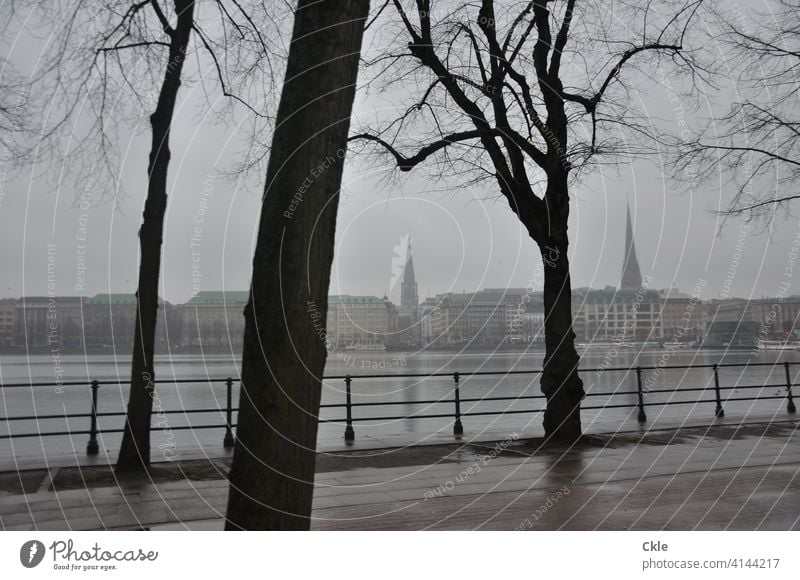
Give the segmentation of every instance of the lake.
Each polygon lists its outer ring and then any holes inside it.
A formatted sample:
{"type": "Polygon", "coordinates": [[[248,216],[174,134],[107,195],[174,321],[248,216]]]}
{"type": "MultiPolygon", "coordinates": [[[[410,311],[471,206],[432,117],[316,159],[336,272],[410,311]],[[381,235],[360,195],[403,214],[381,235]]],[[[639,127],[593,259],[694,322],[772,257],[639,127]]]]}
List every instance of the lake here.
{"type": "MultiPolygon", "coordinates": [[[[353,403],[393,402],[388,406],[354,408],[356,447],[416,444],[452,440],[452,419],[408,419],[358,420],[366,416],[381,417],[452,414],[453,403],[414,403],[453,398],[453,377],[418,378],[398,376],[405,374],[496,372],[541,369],[543,352],[443,353],[334,352],[329,356],[325,376],[352,374],[353,403]],[[389,378],[358,379],[365,374],[388,374],[389,378]]],[[[64,419],[64,414],[87,414],[90,409],[89,379],[101,381],[98,406],[99,412],[124,412],[127,396],[129,355],[63,355],[57,370],[49,356],[0,355],[0,383],[55,382],[56,369],[64,382],[82,381],[87,384],[0,389],[0,416],[51,415],[55,418],[0,423],[0,434],[88,430],[89,418],[64,419]]],[[[598,346],[583,350],[581,367],[585,369],[670,365],[707,365],[715,363],[775,363],[765,366],[722,368],[719,372],[721,387],[736,387],[723,392],[723,398],[786,395],[783,361],[800,362],[800,351],[727,352],[710,350],[620,349],[598,346]]],[[[541,436],[541,400],[487,402],[487,398],[541,395],[537,375],[462,376],[460,387],[465,438],[488,438],[514,432],[522,436],[541,436]],[[504,415],[468,415],[501,410],[532,410],[527,413],[504,415]]],[[[157,385],[156,411],[203,409],[208,412],[190,415],[193,425],[223,424],[226,395],[224,377],[238,375],[238,361],[228,355],[167,355],[157,357],[156,379],[197,379],[193,383],[157,385]]],[[[649,427],[714,421],[713,370],[709,369],[661,369],[643,371],[649,427]],[[712,386],[705,394],[688,390],[712,386]],[[700,398],[702,403],[674,404],[700,398]],[[670,394],[656,391],[675,388],[670,394]]],[[[184,453],[221,455],[224,428],[171,430],[188,424],[185,415],[169,413],[166,422],[170,427],[153,430],[153,460],[159,460],[159,447],[170,450],[170,457],[184,453]]],[[[0,440],[0,458],[7,462],[15,458],[27,461],[70,456],[85,458],[86,434],[0,440]]],[[[636,404],[637,394],[608,395],[636,390],[635,372],[582,371],[587,394],[583,407],[600,407],[610,404],[636,404]]],[[[584,409],[582,419],[586,432],[639,429],[636,408],[584,409]]],[[[728,401],[724,405],[726,419],[788,418],[783,400],[728,401]]],[[[319,449],[342,448],[344,425],[324,423],[319,427],[319,449]]],[[[344,403],[344,380],[332,379],[324,381],[322,404],[344,403]]],[[[113,456],[119,444],[119,434],[107,434],[100,437],[101,453],[113,456]]],[[[121,428],[122,416],[100,417],[100,430],[121,428]]],[[[345,409],[322,409],[322,419],[342,419],[345,409]]],[[[796,382],[800,364],[792,367],[792,380],[796,382]]],[[[238,384],[234,388],[234,406],[238,398],[238,384]]]]}

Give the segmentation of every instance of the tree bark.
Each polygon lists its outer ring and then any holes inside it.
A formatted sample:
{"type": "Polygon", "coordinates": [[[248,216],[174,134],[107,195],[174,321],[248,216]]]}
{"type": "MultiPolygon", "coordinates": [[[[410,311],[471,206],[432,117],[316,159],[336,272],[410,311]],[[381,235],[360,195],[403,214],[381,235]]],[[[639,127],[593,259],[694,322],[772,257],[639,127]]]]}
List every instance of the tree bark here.
{"type": "Polygon", "coordinates": [[[169,141],[170,129],[181,81],[181,74],[193,24],[194,0],[175,0],[175,9],[178,16],[176,27],[168,32],[170,36],[169,58],[155,111],[151,114],[152,141],[148,169],[148,189],[139,236],[140,240],[140,262],[138,279],[136,325],[134,336],[130,389],[125,428],[116,467],[119,472],[146,472],[150,462],[150,436],[154,389],[154,348],[158,308],[158,292],[164,219],[167,203],[167,175],[170,158],[169,141]]]}
{"type": "Polygon", "coordinates": [[[566,241],[549,240],[540,244],[544,268],[545,343],[546,349],[540,387],[548,400],[543,423],[547,440],[555,442],[575,442],[581,437],[580,403],[584,395],[583,383],[578,374],[579,357],[574,345],[575,336],[572,324],[571,285],[566,241]]]}
{"type": "Polygon", "coordinates": [[[254,258],[250,298],[245,310],[245,327],[237,437],[231,474],[226,529],[257,529],[284,530],[309,529],[315,470],[315,455],[322,376],[327,355],[324,330],[340,187],[364,25],[369,5],[368,0],[300,0],[296,13],[292,41],[272,146],[254,258]]]}
{"type": "MultiPolygon", "coordinates": [[[[570,164],[566,156],[568,149],[568,119],[565,112],[561,80],[557,75],[545,74],[546,68],[539,66],[539,78],[548,114],[547,125],[551,132],[548,142],[546,163],[547,185],[544,197],[547,211],[538,218],[544,227],[539,229],[539,246],[544,264],[545,355],[540,386],[548,401],[543,422],[546,440],[552,442],[573,443],[581,437],[580,403],[585,395],[583,383],[578,374],[579,357],[574,345],[573,316],[571,303],[572,295],[568,250],[568,222],[570,210],[569,187],[570,164]]],[[[535,11],[537,18],[545,17],[547,11],[536,6],[535,11]]]]}

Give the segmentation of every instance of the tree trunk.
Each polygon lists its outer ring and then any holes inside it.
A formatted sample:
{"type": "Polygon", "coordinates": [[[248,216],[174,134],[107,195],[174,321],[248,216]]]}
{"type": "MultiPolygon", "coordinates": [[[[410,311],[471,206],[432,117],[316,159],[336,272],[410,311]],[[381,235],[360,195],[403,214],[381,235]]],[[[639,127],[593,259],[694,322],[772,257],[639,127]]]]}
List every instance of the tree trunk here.
{"type": "Polygon", "coordinates": [[[194,0],[175,0],[175,10],[178,15],[177,24],[170,34],[169,58],[155,111],[151,114],[152,140],[148,169],[148,189],[140,232],[140,261],[137,292],[137,321],[134,337],[130,390],[125,427],[116,470],[128,472],[145,472],[150,462],[150,432],[154,390],[154,348],[158,308],[158,291],[164,218],[167,204],[167,172],[170,159],[169,142],[170,128],[181,81],[181,74],[193,23],[194,0]]]}
{"type": "Polygon", "coordinates": [[[566,241],[551,240],[539,244],[544,266],[544,284],[545,338],[546,350],[540,387],[547,398],[547,406],[544,417],[544,426],[546,437],[549,441],[574,442],[581,437],[580,402],[584,396],[583,383],[577,372],[579,359],[574,343],[575,336],[572,325],[571,285],[566,241]]]}
{"type": "Polygon", "coordinates": [[[250,298],[245,310],[245,327],[237,437],[231,474],[226,529],[309,529],[314,482],[315,454],[322,378],[327,352],[324,344],[327,301],[340,187],[364,25],[369,5],[368,0],[300,0],[296,11],[292,42],[272,145],[254,259],[250,298]]]}

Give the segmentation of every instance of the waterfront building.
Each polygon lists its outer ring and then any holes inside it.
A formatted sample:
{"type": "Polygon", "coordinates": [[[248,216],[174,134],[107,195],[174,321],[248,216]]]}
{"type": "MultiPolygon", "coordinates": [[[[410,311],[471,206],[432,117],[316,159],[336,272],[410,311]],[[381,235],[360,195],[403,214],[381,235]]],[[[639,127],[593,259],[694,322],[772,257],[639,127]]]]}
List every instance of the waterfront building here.
{"type": "Polygon", "coordinates": [[[616,341],[625,343],[658,340],[663,339],[663,329],[660,317],[661,299],[658,291],[641,288],[637,291],[616,289],[609,287],[603,290],[581,289],[573,293],[573,326],[577,340],[582,342],[595,341],[616,341]]]}
{"type": "Polygon", "coordinates": [[[696,297],[691,296],[674,289],[660,291],[661,303],[661,328],[664,341],[673,341],[699,344],[702,339],[706,318],[706,305],[696,297]]]}
{"type": "Polygon", "coordinates": [[[573,313],[573,327],[578,341],[612,341],[625,343],[660,340],[664,337],[661,316],[662,299],[659,292],[645,287],[638,262],[629,207],[626,212],[626,234],[619,288],[607,287],[601,291],[587,288],[574,290],[572,299],[573,313]]]}
{"type": "Polygon", "coordinates": [[[506,342],[510,344],[544,343],[544,314],[543,295],[542,291],[537,291],[530,287],[528,288],[486,288],[482,292],[502,294],[501,301],[505,304],[506,318],[506,342]]]}
{"type": "Polygon", "coordinates": [[[16,302],[14,320],[14,343],[19,346],[26,346],[30,348],[78,348],[82,346],[84,325],[82,309],[84,299],[80,297],[52,296],[34,296],[22,298],[16,302]]]}
{"type": "Polygon", "coordinates": [[[386,297],[338,295],[328,297],[328,306],[326,330],[326,337],[329,349],[338,350],[379,350],[385,348],[388,340],[397,330],[397,314],[395,306],[386,297]]]}
{"type": "Polygon", "coordinates": [[[112,294],[99,294],[85,300],[84,327],[86,346],[90,348],[121,347],[127,348],[133,344],[136,321],[136,295],[131,293],[116,293],[112,294]]]}
{"type": "Polygon", "coordinates": [[[456,294],[452,293],[441,295],[438,306],[432,312],[432,322],[434,338],[433,347],[460,346],[494,346],[504,343],[508,337],[507,306],[504,294],[500,292],[480,291],[482,292],[456,294]]]}
{"type": "Polygon", "coordinates": [[[796,339],[800,314],[800,296],[791,296],[783,298],[755,299],[750,300],[740,299],[731,299],[719,301],[713,301],[709,308],[709,322],[753,322],[757,324],[759,337],[764,340],[771,340],[796,339]]]}
{"type": "Polygon", "coordinates": [[[439,301],[439,297],[427,297],[421,304],[419,309],[420,313],[419,323],[420,329],[420,346],[425,347],[433,343],[435,339],[433,324],[433,312],[438,307],[439,301]]]}
{"type": "MultiPolygon", "coordinates": [[[[102,293],[83,300],[83,319],[84,343],[86,348],[132,349],[137,321],[137,299],[134,293],[102,293]]],[[[163,349],[171,345],[179,345],[181,341],[181,329],[180,310],[160,297],[159,302],[155,339],[155,348],[163,349]]]]}
{"type": "Polygon", "coordinates": [[[15,334],[15,324],[17,299],[0,299],[0,347],[9,347],[14,344],[15,334]]]}
{"type": "Polygon", "coordinates": [[[244,310],[250,293],[246,291],[202,291],[197,293],[186,303],[181,306],[181,335],[180,344],[189,347],[223,346],[240,347],[243,343],[244,329],[245,325],[244,310]]]}
{"type": "Polygon", "coordinates": [[[755,350],[758,344],[759,323],[754,321],[727,321],[713,320],[706,323],[703,341],[701,346],[705,348],[717,348],[755,350]]]}

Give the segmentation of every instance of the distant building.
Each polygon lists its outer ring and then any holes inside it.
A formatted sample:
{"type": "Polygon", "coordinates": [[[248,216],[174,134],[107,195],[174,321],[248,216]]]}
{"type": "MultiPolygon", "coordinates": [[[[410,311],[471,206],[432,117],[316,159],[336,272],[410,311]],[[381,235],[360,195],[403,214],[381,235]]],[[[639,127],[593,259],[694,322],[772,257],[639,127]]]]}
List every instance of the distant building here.
{"type": "Polygon", "coordinates": [[[403,279],[401,285],[401,295],[400,304],[397,310],[397,334],[392,337],[391,343],[395,348],[412,349],[417,347],[421,344],[422,338],[420,323],[420,314],[418,288],[415,275],[411,242],[409,238],[407,250],[407,258],[403,273],[403,279]]]}
{"type": "Polygon", "coordinates": [[[661,305],[661,298],[658,291],[641,288],[637,291],[627,290],[617,290],[612,287],[601,290],[584,290],[573,295],[573,327],[578,341],[605,341],[638,342],[663,339],[663,329],[660,317],[661,305]]]}
{"type": "Polygon", "coordinates": [[[397,316],[395,306],[385,297],[381,299],[374,296],[333,295],[328,297],[328,308],[326,330],[329,347],[338,350],[354,349],[359,350],[382,349],[386,347],[387,340],[397,329],[397,316]]]}
{"type": "Polygon", "coordinates": [[[665,341],[690,342],[699,343],[703,336],[706,318],[706,306],[698,299],[673,289],[660,291],[661,303],[661,320],[662,334],[665,341]]]}
{"type": "Polygon", "coordinates": [[[608,286],[604,290],[584,289],[574,291],[572,299],[573,313],[573,327],[578,341],[614,341],[623,343],[661,340],[664,335],[661,316],[662,302],[659,292],[645,287],[638,262],[629,207],[626,208],[626,235],[622,269],[619,289],[608,286]]]}
{"type": "Polygon", "coordinates": [[[487,288],[482,292],[502,294],[502,301],[506,306],[506,341],[511,344],[524,344],[544,342],[544,315],[543,292],[535,291],[531,288],[487,288]]]}
{"type": "Polygon", "coordinates": [[[759,331],[759,323],[754,321],[711,321],[707,323],[703,340],[702,346],[706,348],[737,348],[751,350],[757,348],[759,331]]]}
{"type": "Polygon", "coordinates": [[[433,345],[438,347],[451,346],[492,346],[501,344],[506,341],[508,334],[507,309],[506,296],[501,292],[482,292],[459,294],[442,294],[438,306],[433,310],[432,319],[434,341],[433,345]]]}
{"type": "Polygon", "coordinates": [[[86,335],[86,344],[88,348],[99,347],[130,347],[133,343],[136,324],[136,295],[128,293],[118,294],[99,294],[85,301],[84,331],[86,335]]]}
{"type": "Polygon", "coordinates": [[[245,328],[244,309],[249,298],[249,291],[201,291],[196,294],[186,303],[181,306],[181,345],[188,347],[223,346],[242,347],[245,328]]]}
{"type": "Polygon", "coordinates": [[[17,299],[0,299],[0,347],[8,347],[13,345],[15,341],[15,329],[16,311],[17,299]]]}
{"type": "Polygon", "coordinates": [[[435,340],[435,336],[433,326],[433,313],[439,303],[438,297],[427,297],[422,303],[419,310],[420,312],[419,324],[420,328],[420,346],[424,347],[429,345],[435,340]]]}
{"type": "Polygon", "coordinates": [[[79,297],[39,296],[21,298],[16,304],[14,340],[15,344],[32,348],[80,348],[83,343],[83,323],[82,306],[83,298],[79,297]]]}
{"type": "Polygon", "coordinates": [[[530,308],[522,314],[521,323],[517,330],[517,334],[511,338],[512,342],[518,339],[519,342],[529,344],[537,344],[545,342],[545,315],[542,306],[541,310],[534,308],[530,308]]]}
{"type": "MultiPolygon", "coordinates": [[[[85,346],[89,348],[102,348],[129,349],[133,346],[137,320],[137,299],[134,293],[102,293],[83,300],[83,327],[85,346]]],[[[180,344],[180,313],[176,307],[160,298],[159,303],[154,347],[159,348],[180,344]]]]}
{"type": "Polygon", "coordinates": [[[710,304],[708,316],[710,322],[736,322],[740,321],[755,322],[758,326],[758,333],[761,339],[768,340],[779,340],[789,338],[793,339],[797,336],[798,322],[800,318],[800,297],[793,296],[788,298],[756,299],[751,300],[733,299],[721,301],[715,301],[710,304]]]}

